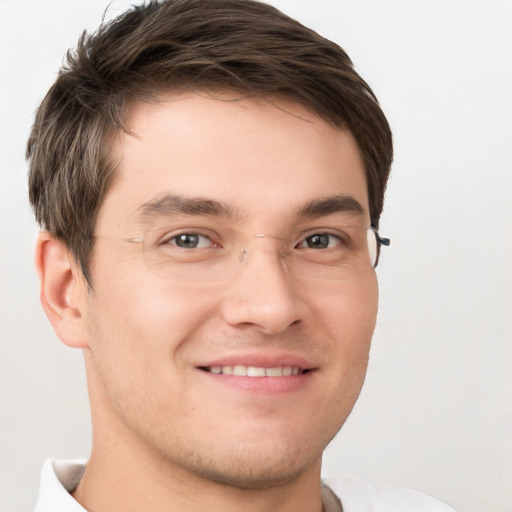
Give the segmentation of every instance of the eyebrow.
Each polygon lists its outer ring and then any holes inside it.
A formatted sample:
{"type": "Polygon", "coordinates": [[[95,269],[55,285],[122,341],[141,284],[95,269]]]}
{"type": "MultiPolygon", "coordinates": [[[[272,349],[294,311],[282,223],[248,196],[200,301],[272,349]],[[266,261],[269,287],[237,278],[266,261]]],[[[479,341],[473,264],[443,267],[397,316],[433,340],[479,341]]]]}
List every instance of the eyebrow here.
{"type": "Polygon", "coordinates": [[[308,218],[315,218],[337,213],[347,212],[356,214],[358,216],[363,216],[366,212],[365,208],[353,197],[349,195],[337,195],[324,198],[315,199],[307,203],[300,208],[297,213],[297,217],[308,218]]]}
{"type": "MultiPolygon", "coordinates": [[[[229,219],[239,218],[234,209],[225,203],[202,197],[188,197],[172,194],[163,194],[145,203],[139,207],[136,220],[144,225],[152,222],[155,218],[176,215],[193,215],[198,216],[203,215],[215,217],[223,217],[229,219]]],[[[349,195],[337,195],[312,200],[301,206],[295,213],[296,218],[310,219],[345,212],[352,213],[362,217],[366,211],[359,201],[349,195]]]]}
{"type": "Polygon", "coordinates": [[[149,222],[156,217],[180,214],[185,215],[202,215],[231,218],[235,217],[233,209],[228,205],[211,199],[200,197],[187,197],[179,195],[169,194],[163,194],[151,200],[139,207],[137,216],[137,220],[144,224],[149,222]]]}

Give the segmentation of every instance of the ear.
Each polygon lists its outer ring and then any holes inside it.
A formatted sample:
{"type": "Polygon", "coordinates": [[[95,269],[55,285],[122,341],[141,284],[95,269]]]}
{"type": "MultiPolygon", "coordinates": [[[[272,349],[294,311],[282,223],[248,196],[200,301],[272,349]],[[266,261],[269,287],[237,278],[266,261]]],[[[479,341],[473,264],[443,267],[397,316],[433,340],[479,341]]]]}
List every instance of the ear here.
{"type": "Polygon", "coordinates": [[[50,233],[44,231],[39,234],[36,244],[35,257],[35,263],[40,282],[40,299],[44,310],[60,340],[68,346],[76,348],[84,348],[88,346],[85,324],[85,317],[87,301],[88,288],[84,277],[64,243],[54,238],[50,233]]]}

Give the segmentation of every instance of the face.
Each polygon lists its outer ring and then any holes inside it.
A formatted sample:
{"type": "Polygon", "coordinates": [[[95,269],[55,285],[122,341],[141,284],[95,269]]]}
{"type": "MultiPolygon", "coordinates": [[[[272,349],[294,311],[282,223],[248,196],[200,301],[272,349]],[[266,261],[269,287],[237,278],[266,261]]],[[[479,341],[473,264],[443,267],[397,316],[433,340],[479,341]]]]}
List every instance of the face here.
{"type": "Polygon", "coordinates": [[[89,347],[85,350],[89,377],[93,382],[91,400],[99,429],[116,431],[130,447],[189,474],[238,487],[256,488],[287,481],[318,466],[324,448],[345,421],[362,387],[377,309],[377,282],[371,265],[355,279],[337,280],[293,271],[283,254],[324,250],[324,245],[310,247],[314,234],[328,232],[326,249],[336,251],[339,240],[334,234],[341,219],[366,228],[370,225],[364,167],[353,138],[292,102],[253,100],[224,101],[190,93],[166,98],[160,104],[134,104],[130,114],[131,135],[122,135],[115,145],[120,173],[101,207],[96,228],[97,238],[91,264],[94,292],[83,290],[89,347]],[[198,272],[163,272],[140,241],[146,231],[171,226],[170,251],[196,251],[198,272]],[[233,254],[231,270],[208,276],[203,266],[229,248],[233,254]],[[325,198],[343,198],[322,209],[310,207],[325,198]]]}

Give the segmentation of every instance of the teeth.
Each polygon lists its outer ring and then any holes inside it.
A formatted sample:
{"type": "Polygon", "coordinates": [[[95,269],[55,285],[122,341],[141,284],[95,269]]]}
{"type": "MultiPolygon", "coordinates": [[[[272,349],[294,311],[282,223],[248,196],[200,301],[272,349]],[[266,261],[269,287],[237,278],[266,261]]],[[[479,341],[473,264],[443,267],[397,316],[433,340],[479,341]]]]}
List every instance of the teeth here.
{"type": "Polygon", "coordinates": [[[227,375],[232,375],[233,373],[233,367],[231,366],[223,366],[225,367],[221,367],[221,371],[220,373],[227,375]]]}
{"type": "Polygon", "coordinates": [[[277,367],[275,368],[267,368],[265,371],[265,375],[268,377],[281,377],[283,374],[283,368],[281,367],[277,367]]]}
{"type": "Polygon", "coordinates": [[[236,365],[234,366],[233,367],[233,375],[238,376],[246,376],[247,374],[247,367],[246,367],[242,365],[236,365]]]}
{"type": "Polygon", "coordinates": [[[218,366],[204,367],[203,369],[211,373],[229,375],[255,377],[278,377],[296,375],[304,373],[304,371],[298,367],[294,367],[288,366],[267,368],[241,365],[236,365],[232,366],[218,366]]]}
{"type": "Polygon", "coordinates": [[[262,377],[266,376],[266,372],[265,368],[249,366],[248,368],[247,366],[247,376],[252,377],[262,377]]]}

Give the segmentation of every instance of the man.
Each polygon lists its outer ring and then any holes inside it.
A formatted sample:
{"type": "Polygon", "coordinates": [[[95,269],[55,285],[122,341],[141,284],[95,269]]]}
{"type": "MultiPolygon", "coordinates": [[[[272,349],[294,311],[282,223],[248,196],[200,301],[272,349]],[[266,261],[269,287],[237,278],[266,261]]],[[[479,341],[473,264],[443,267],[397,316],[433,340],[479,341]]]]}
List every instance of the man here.
{"type": "Polygon", "coordinates": [[[376,267],[382,246],[390,243],[377,232],[392,155],[391,130],[371,90],[357,74],[344,50],[265,4],[238,0],[157,1],[135,8],[81,40],[40,107],[28,145],[31,202],[42,228],[36,250],[42,304],[61,341],[84,352],[93,423],[93,450],[87,462],[46,462],[37,510],[96,511],[231,511],[448,511],[450,507],[414,491],[377,487],[346,479],[323,486],[320,477],[322,452],[349,415],[363,383],[377,310],[376,267]]]}

